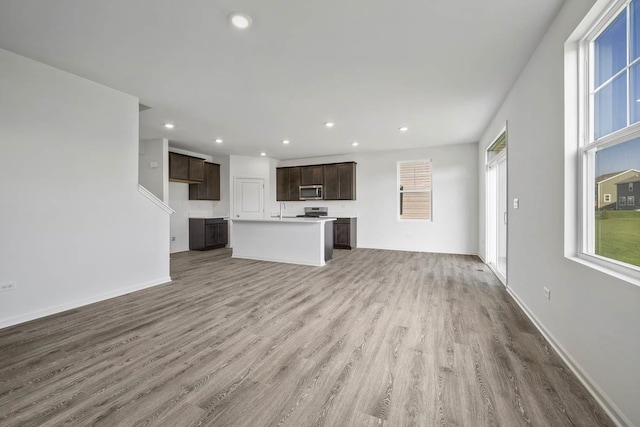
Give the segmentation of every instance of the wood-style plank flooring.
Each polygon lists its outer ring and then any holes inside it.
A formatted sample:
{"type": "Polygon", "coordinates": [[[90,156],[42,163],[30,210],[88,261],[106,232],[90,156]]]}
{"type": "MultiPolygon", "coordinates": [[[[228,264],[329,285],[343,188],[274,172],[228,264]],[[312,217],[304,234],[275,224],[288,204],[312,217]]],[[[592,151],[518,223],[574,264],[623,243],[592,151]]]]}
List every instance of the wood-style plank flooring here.
{"type": "Polygon", "coordinates": [[[435,426],[608,426],[612,423],[477,257],[361,249],[335,252],[334,261],[320,268],[231,259],[229,249],[204,252],[188,252],[172,256],[172,283],[0,330],[0,426],[80,425],[121,426],[159,425],[164,426],[435,426]]]}

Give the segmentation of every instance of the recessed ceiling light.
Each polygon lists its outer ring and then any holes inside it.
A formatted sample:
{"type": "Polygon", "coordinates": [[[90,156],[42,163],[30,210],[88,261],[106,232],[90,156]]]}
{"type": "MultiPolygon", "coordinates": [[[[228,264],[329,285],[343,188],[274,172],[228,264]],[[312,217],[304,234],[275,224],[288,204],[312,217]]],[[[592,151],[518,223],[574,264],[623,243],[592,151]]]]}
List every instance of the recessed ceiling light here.
{"type": "Polygon", "coordinates": [[[233,13],[229,15],[229,17],[230,22],[237,28],[242,29],[246,29],[250,26],[252,22],[251,18],[247,15],[236,12],[233,13]]]}
{"type": "Polygon", "coordinates": [[[402,127],[400,127],[399,130],[401,132],[406,132],[408,131],[408,127],[404,126],[402,127]]]}
{"type": "Polygon", "coordinates": [[[359,145],[360,144],[356,141],[355,141],[350,145],[354,146],[354,147],[359,145]]]}
{"type": "Polygon", "coordinates": [[[285,140],[282,141],[283,145],[284,143],[285,145],[290,143],[290,141],[285,139],[285,140]]]}
{"type": "Polygon", "coordinates": [[[266,156],[266,153],[265,152],[261,152],[260,155],[262,156],[266,156]]]}
{"type": "Polygon", "coordinates": [[[166,123],[165,122],[164,127],[168,129],[172,129],[174,128],[174,124],[170,123],[166,123]]]}
{"type": "Polygon", "coordinates": [[[325,122],[325,126],[328,128],[330,128],[334,127],[334,123],[332,122],[325,122]]]}
{"type": "Polygon", "coordinates": [[[224,141],[222,139],[218,138],[214,141],[217,143],[220,144],[224,141]]]}

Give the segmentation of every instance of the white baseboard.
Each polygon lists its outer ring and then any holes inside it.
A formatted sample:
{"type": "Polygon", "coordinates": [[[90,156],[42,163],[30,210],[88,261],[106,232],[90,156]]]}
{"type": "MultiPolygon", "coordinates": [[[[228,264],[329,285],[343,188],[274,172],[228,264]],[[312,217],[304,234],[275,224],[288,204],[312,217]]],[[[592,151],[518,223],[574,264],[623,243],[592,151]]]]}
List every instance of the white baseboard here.
{"type": "Polygon", "coordinates": [[[106,300],[148,288],[171,282],[171,276],[162,278],[119,289],[109,292],[85,298],[35,311],[5,319],[0,319],[0,329],[44,317],[98,302],[106,300]]]}
{"type": "Polygon", "coordinates": [[[327,265],[325,263],[319,264],[321,263],[314,263],[308,262],[296,261],[281,259],[273,259],[265,257],[257,257],[248,255],[246,256],[241,254],[237,255],[236,254],[232,254],[231,258],[253,260],[260,261],[283,263],[300,265],[320,267],[327,265]]]}
{"type": "Polygon", "coordinates": [[[465,251],[459,251],[455,252],[449,251],[441,251],[419,250],[414,248],[392,247],[371,246],[358,244],[357,248],[364,249],[374,249],[379,250],[398,251],[408,252],[429,253],[437,254],[458,255],[463,255],[478,256],[478,252],[476,251],[469,252],[465,251]]]}
{"type": "Polygon", "coordinates": [[[507,292],[523,311],[535,326],[570,369],[617,426],[622,427],[633,427],[633,423],[622,412],[595,382],[590,376],[574,359],[542,324],[510,287],[508,287],[507,292]]]}

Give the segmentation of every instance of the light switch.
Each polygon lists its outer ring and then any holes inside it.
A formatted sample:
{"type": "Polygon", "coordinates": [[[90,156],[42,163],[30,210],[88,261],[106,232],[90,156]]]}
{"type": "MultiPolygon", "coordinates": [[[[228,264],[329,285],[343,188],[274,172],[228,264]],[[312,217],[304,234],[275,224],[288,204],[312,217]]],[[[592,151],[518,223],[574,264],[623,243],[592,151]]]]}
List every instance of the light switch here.
{"type": "Polygon", "coordinates": [[[154,162],[150,162],[150,168],[157,168],[159,166],[158,162],[152,161],[154,162]]]}
{"type": "Polygon", "coordinates": [[[519,209],[519,200],[518,198],[514,198],[513,201],[513,208],[515,209],[519,209]]]}

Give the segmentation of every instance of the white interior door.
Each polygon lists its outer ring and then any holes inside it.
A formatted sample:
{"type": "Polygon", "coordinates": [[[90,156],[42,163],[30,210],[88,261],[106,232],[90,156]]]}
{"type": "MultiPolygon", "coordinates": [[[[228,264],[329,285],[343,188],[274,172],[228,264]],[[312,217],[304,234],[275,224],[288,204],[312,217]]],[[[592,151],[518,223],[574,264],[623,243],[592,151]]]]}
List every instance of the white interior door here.
{"type": "Polygon", "coordinates": [[[235,185],[234,218],[239,219],[260,219],[264,218],[264,180],[261,178],[235,178],[235,185]]]}

